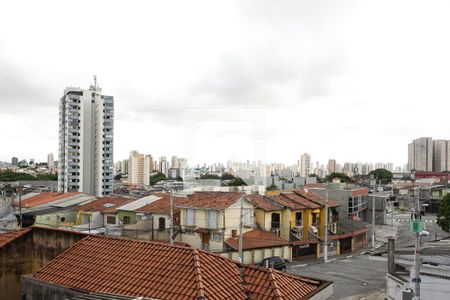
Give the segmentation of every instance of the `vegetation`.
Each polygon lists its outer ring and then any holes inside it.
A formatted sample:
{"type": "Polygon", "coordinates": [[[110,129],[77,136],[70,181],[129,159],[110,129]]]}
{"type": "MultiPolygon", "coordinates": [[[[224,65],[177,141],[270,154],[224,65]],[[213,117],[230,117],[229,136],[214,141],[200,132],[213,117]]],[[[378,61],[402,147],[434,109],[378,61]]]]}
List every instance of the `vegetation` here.
{"type": "Polygon", "coordinates": [[[247,185],[241,178],[237,177],[236,178],[232,180],[224,181],[222,184],[222,186],[247,186],[247,185]]]}
{"type": "Polygon", "coordinates": [[[392,181],[393,176],[392,172],[389,171],[385,169],[380,168],[370,172],[369,175],[372,175],[372,173],[377,181],[381,181],[381,183],[387,183],[392,181]]]}
{"type": "Polygon", "coordinates": [[[152,186],[161,181],[166,180],[167,180],[167,178],[165,174],[159,172],[154,175],[151,175],[150,178],[150,185],[152,186]]]}
{"type": "Polygon", "coordinates": [[[271,184],[266,190],[270,191],[273,190],[277,190],[278,188],[275,184],[271,184]]]}
{"type": "Polygon", "coordinates": [[[116,174],[118,175],[114,176],[114,180],[117,181],[121,180],[122,178],[122,174],[116,174]]]}
{"type": "Polygon", "coordinates": [[[211,174],[205,174],[203,175],[199,175],[201,176],[197,179],[221,179],[221,177],[217,175],[211,174]]]}
{"type": "Polygon", "coordinates": [[[39,174],[35,176],[29,174],[19,173],[10,170],[6,170],[4,171],[0,171],[0,181],[54,181],[58,179],[58,176],[55,174],[39,174]]]}
{"type": "Polygon", "coordinates": [[[450,229],[450,194],[446,194],[443,198],[440,205],[439,211],[437,215],[437,223],[441,228],[443,230],[449,233],[450,229]]]}
{"type": "Polygon", "coordinates": [[[182,177],[178,176],[177,177],[175,180],[181,182],[183,182],[184,181],[182,177]]]}
{"type": "Polygon", "coordinates": [[[352,179],[350,177],[343,173],[333,172],[325,178],[327,182],[331,182],[333,179],[338,178],[339,178],[341,182],[348,182],[352,179]]]}
{"type": "Polygon", "coordinates": [[[224,173],[223,175],[222,173],[221,179],[224,180],[234,180],[236,177],[233,175],[228,173],[224,173]]]}

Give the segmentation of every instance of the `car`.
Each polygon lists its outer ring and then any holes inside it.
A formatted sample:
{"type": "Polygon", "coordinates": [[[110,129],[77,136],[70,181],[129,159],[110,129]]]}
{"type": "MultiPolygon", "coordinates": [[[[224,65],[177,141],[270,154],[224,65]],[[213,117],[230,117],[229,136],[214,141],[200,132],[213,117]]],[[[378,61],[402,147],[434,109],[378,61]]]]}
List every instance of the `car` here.
{"type": "Polygon", "coordinates": [[[282,271],[286,271],[286,263],[284,259],[280,257],[276,256],[272,256],[272,257],[265,258],[259,265],[263,267],[270,268],[271,268],[282,271]]]}

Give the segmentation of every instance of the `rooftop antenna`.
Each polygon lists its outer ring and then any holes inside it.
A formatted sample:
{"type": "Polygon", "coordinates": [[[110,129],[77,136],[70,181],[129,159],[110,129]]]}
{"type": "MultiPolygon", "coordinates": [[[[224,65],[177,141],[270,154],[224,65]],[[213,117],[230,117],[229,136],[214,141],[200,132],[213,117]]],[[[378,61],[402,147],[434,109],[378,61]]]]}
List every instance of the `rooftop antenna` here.
{"type": "Polygon", "coordinates": [[[96,75],[92,76],[94,77],[94,87],[96,91],[97,89],[97,76],[96,75]]]}

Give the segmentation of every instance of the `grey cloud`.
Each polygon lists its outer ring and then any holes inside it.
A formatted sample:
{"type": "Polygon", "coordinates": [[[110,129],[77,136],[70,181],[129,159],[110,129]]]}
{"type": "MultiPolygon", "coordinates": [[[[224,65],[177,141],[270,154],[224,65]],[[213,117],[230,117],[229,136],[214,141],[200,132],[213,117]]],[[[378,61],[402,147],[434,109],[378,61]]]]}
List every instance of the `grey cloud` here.
{"type": "Polygon", "coordinates": [[[50,97],[45,89],[41,87],[32,84],[25,74],[4,60],[0,59],[0,112],[7,113],[20,114],[30,112],[36,109],[48,108],[55,105],[55,100],[50,97]]]}

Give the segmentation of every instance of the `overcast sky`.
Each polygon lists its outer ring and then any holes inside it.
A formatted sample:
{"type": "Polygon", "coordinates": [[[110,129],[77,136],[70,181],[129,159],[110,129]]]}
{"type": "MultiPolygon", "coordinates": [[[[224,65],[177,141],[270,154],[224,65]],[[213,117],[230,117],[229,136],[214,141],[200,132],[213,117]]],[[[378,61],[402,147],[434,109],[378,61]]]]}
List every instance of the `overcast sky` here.
{"type": "Polygon", "coordinates": [[[450,88],[450,1],[317,1],[245,1],[79,1],[2,1],[0,12],[0,159],[9,162],[12,156],[43,161],[51,151],[57,156],[58,134],[58,101],[67,85],[88,88],[95,73],[104,93],[115,97],[115,160],[124,159],[133,148],[145,154],[187,157],[192,162],[258,159],[294,164],[303,152],[310,153],[314,162],[326,163],[329,158],[345,161],[394,162],[397,166],[407,162],[407,145],[413,138],[424,136],[450,139],[450,124],[448,120],[450,88]]]}

